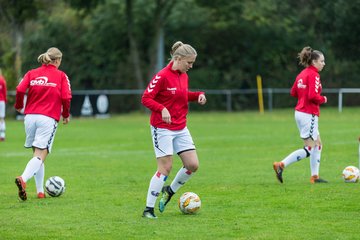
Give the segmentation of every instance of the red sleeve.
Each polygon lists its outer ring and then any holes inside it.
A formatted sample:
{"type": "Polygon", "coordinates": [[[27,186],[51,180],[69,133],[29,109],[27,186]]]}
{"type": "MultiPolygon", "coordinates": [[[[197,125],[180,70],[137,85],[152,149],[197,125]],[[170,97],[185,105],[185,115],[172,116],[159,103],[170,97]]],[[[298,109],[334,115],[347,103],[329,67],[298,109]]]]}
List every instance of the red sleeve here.
{"type": "Polygon", "coordinates": [[[24,106],[24,99],[25,93],[22,92],[18,92],[17,90],[16,95],[16,100],[14,105],[15,109],[22,109],[24,106]]]}
{"type": "Polygon", "coordinates": [[[19,92],[26,93],[27,89],[28,89],[30,80],[29,81],[30,77],[29,78],[30,74],[30,70],[29,72],[25,74],[25,75],[16,88],[16,92],[19,92]]]}
{"type": "Polygon", "coordinates": [[[291,89],[290,94],[292,96],[296,98],[298,97],[297,90],[296,92],[297,87],[296,89],[296,82],[298,81],[295,81],[291,89]]]}
{"type": "Polygon", "coordinates": [[[162,76],[156,75],[150,82],[148,86],[144,92],[141,100],[143,105],[148,108],[152,111],[156,112],[160,112],[163,110],[164,106],[156,101],[154,100],[158,93],[161,89],[162,84],[164,80],[164,77],[162,76]]]}
{"type": "Polygon", "coordinates": [[[61,85],[62,85],[61,88],[61,98],[64,99],[70,99],[72,98],[71,87],[70,81],[68,77],[65,73],[63,73],[61,85]]]}
{"type": "Polygon", "coordinates": [[[4,86],[3,90],[4,92],[5,103],[7,103],[7,89],[6,82],[4,79],[4,86]]]}
{"type": "Polygon", "coordinates": [[[194,92],[188,91],[188,101],[197,101],[200,94],[206,94],[203,92],[194,92]]]}
{"type": "Polygon", "coordinates": [[[309,76],[309,80],[308,82],[309,86],[308,99],[314,103],[319,104],[321,104],[325,102],[325,97],[323,96],[321,96],[321,85],[319,73],[315,75],[311,75],[309,76]]]}
{"type": "Polygon", "coordinates": [[[72,100],[68,99],[63,99],[62,101],[62,105],[63,109],[62,110],[62,114],[63,118],[68,118],[70,115],[70,101],[72,100]]]}
{"type": "Polygon", "coordinates": [[[15,106],[14,104],[15,109],[22,109],[24,106],[24,97],[28,88],[29,84],[29,81],[30,71],[25,74],[25,75],[16,88],[16,95],[15,106]]]}

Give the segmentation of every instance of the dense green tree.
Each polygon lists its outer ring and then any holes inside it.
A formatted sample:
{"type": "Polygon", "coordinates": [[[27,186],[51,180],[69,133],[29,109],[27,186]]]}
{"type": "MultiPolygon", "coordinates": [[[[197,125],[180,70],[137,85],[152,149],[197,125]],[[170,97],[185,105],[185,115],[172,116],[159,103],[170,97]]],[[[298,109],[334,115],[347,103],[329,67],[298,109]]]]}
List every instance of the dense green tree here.
{"type": "Polygon", "coordinates": [[[2,25],[9,31],[9,35],[11,40],[11,45],[14,56],[13,70],[16,79],[20,79],[22,75],[22,49],[24,29],[26,23],[30,20],[36,19],[38,15],[40,9],[48,8],[47,3],[50,1],[46,0],[29,0],[25,1],[9,0],[0,0],[0,16],[2,25]]]}
{"type": "MultiPolygon", "coordinates": [[[[46,0],[12,1],[0,0],[0,38],[0,65],[12,83],[17,82],[20,69],[19,64],[26,70],[39,65],[36,61],[37,56],[51,46],[58,46],[64,52],[64,60],[61,68],[65,70],[71,78],[73,89],[143,89],[154,73],[166,64],[172,44],[179,40],[192,45],[198,52],[198,57],[193,70],[189,72],[192,88],[213,89],[244,89],[256,87],[256,75],[262,75],[264,87],[273,87],[288,88],[301,68],[298,64],[297,54],[303,47],[308,45],[324,52],[327,65],[322,74],[325,87],[358,87],[358,78],[360,70],[360,62],[357,57],[360,51],[357,45],[360,39],[360,28],[357,23],[360,19],[360,0],[349,1],[341,0],[310,0],[288,1],[266,0],[237,0],[233,1],[215,0],[211,1],[201,0],[130,0],[125,1],[103,0],[64,0],[54,1],[46,0]]],[[[244,99],[249,96],[240,96],[244,99]]],[[[16,85],[10,84],[12,88],[16,85]]]]}

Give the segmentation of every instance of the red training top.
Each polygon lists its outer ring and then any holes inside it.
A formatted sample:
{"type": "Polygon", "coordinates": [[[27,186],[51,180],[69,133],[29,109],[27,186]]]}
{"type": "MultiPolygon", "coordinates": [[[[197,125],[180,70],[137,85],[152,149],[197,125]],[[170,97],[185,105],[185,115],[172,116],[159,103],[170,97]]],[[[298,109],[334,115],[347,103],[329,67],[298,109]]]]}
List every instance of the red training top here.
{"type": "Polygon", "coordinates": [[[187,73],[182,73],[171,69],[173,65],[173,60],[168,65],[159,72],[157,74],[150,82],[142,97],[142,104],[151,110],[152,112],[150,119],[150,124],[155,127],[163,128],[171,130],[183,130],[186,126],[186,118],[188,111],[188,101],[197,101],[200,94],[204,94],[204,92],[192,92],[188,90],[188,77],[187,73]],[[168,110],[171,117],[171,125],[163,122],[161,112],[165,106],[168,110]]]}
{"type": "Polygon", "coordinates": [[[69,117],[70,101],[72,97],[71,91],[70,82],[66,74],[51,64],[43,64],[41,67],[28,71],[19,84],[16,89],[16,99],[15,108],[19,109],[23,108],[23,99],[27,89],[28,89],[27,99],[24,114],[39,114],[47,116],[59,121],[61,113],[64,118],[69,117]]]}
{"type": "Polygon", "coordinates": [[[325,97],[321,95],[322,87],[319,74],[317,68],[311,65],[300,72],[295,81],[291,89],[291,95],[296,98],[298,98],[298,101],[295,110],[306,113],[313,114],[319,116],[320,114],[320,105],[325,102],[325,97]]]}
{"type": "Polygon", "coordinates": [[[8,102],[7,101],[7,91],[6,82],[4,77],[0,75],[0,101],[8,102]]]}

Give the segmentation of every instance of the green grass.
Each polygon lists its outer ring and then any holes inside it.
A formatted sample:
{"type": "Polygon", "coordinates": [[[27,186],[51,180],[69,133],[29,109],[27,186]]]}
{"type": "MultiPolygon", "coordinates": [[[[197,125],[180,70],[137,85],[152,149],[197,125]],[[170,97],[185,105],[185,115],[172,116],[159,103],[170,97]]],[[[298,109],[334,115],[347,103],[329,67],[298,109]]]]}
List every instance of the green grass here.
{"type": "MultiPolygon", "coordinates": [[[[197,147],[200,160],[200,169],[172,200],[164,213],[156,212],[158,219],[154,220],[141,218],[149,182],[157,167],[151,143],[148,115],[134,114],[117,116],[109,119],[73,119],[69,125],[59,127],[51,155],[47,158],[45,174],[46,178],[57,174],[66,180],[67,188],[65,194],[58,198],[36,199],[34,179],[28,182],[28,201],[22,202],[17,199],[17,190],[13,179],[21,174],[31,155],[31,150],[23,149],[24,135],[23,122],[7,119],[7,140],[0,144],[0,239],[191,239],[359,239],[357,230],[360,208],[359,184],[345,184],[341,178],[341,172],[348,165],[358,166],[358,143],[360,115],[360,108],[347,108],[340,114],[336,109],[324,108],[320,120],[320,130],[324,146],[322,155],[321,176],[328,180],[329,184],[311,185],[309,181],[310,171],[308,158],[292,165],[284,171],[284,184],[279,184],[272,169],[272,162],[280,160],[294,150],[303,147],[294,122],[292,109],[279,110],[261,115],[256,112],[218,113],[189,113],[188,125],[197,147]],[[182,215],[177,207],[177,196],[186,191],[192,191],[198,194],[202,201],[202,208],[198,215],[182,215]]],[[[176,156],[172,173],[168,178],[169,184],[182,164],[176,156]]]]}

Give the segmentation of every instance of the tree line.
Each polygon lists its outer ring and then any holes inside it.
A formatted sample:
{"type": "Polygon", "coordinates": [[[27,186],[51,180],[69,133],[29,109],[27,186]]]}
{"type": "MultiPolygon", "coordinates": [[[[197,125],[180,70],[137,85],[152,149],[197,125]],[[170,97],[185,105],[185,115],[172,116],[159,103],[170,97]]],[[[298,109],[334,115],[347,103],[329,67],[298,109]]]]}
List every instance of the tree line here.
{"type": "Polygon", "coordinates": [[[0,67],[8,81],[9,89],[14,89],[26,70],[37,67],[36,57],[52,46],[58,47],[64,54],[61,68],[69,75],[73,89],[143,89],[156,71],[167,63],[170,49],[173,43],[178,40],[191,44],[199,53],[193,69],[189,73],[191,80],[190,87],[196,89],[244,89],[256,87],[256,75],[262,75],[263,87],[290,87],[296,75],[302,69],[298,64],[297,54],[305,45],[323,51],[327,65],[321,75],[324,87],[328,88],[349,87],[358,87],[358,78],[360,70],[359,52],[360,30],[360,0],[290,0],[286,1],[270,0],[208,0],[62,0],[0,0],[0,67]]]}

